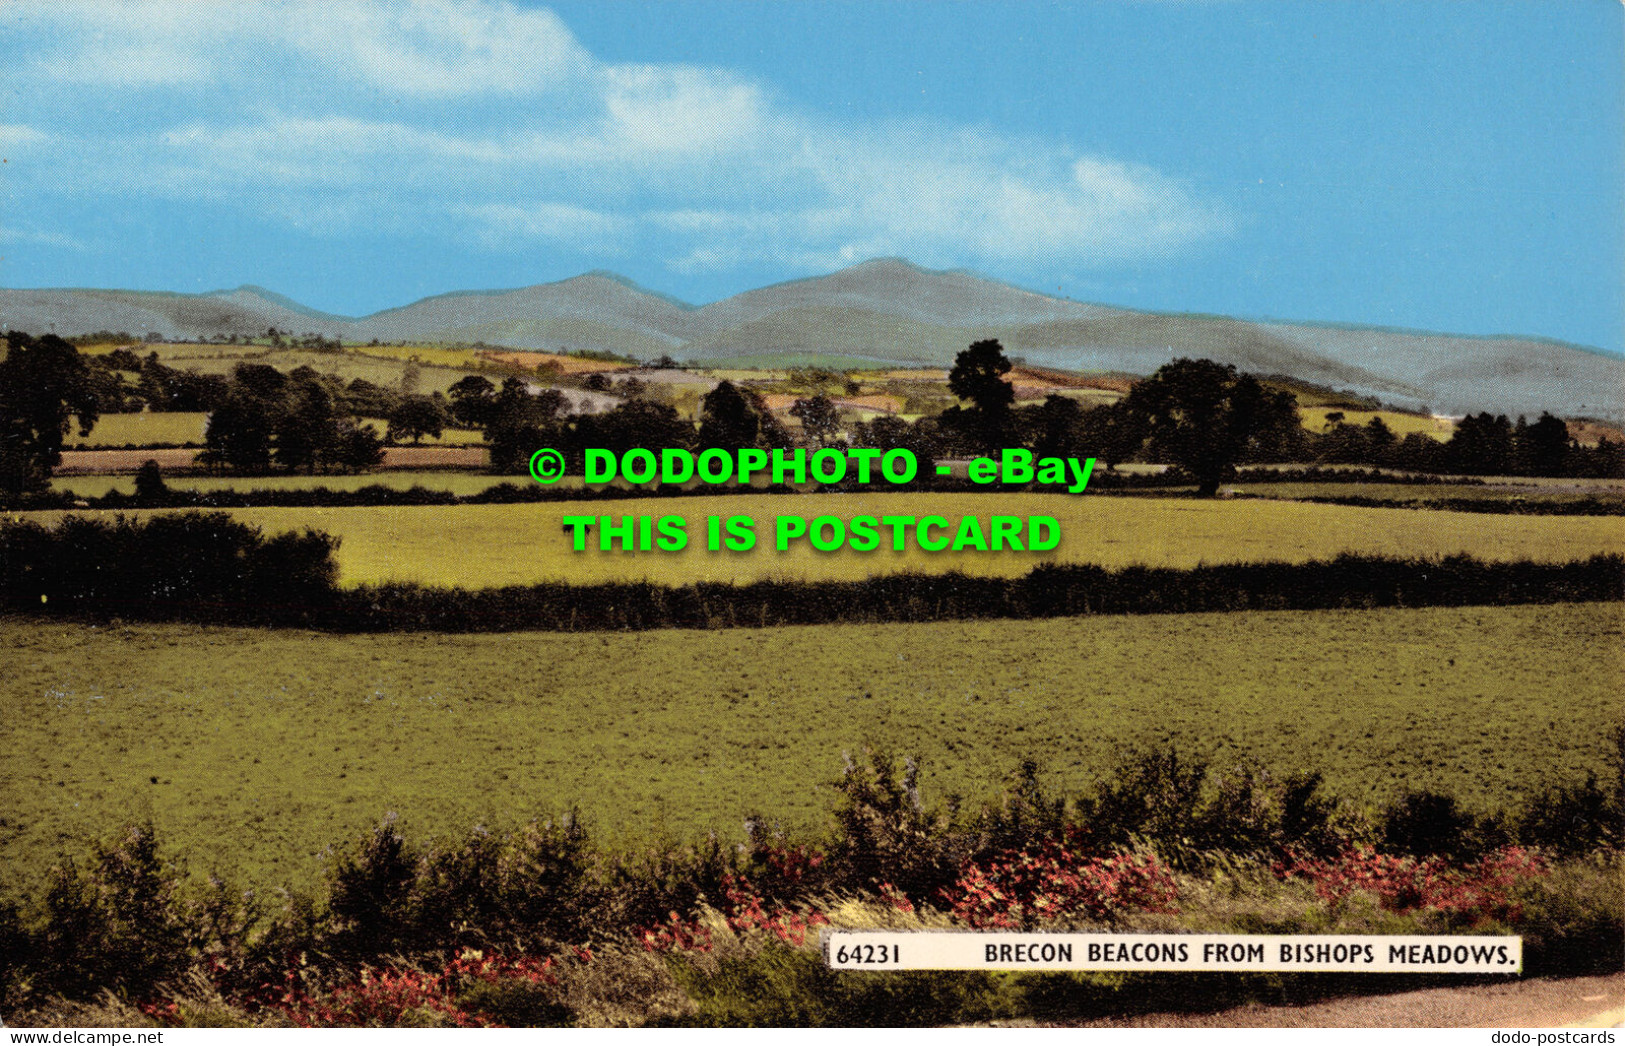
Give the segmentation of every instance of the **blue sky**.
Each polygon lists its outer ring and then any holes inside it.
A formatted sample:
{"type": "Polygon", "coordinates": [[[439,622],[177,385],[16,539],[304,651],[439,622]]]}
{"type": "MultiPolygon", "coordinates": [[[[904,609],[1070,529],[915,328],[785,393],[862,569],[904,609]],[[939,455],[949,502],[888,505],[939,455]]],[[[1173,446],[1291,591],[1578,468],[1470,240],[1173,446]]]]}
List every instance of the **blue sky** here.
{"type": "Polygon", "coordinates": [[[0,8],[0,284],[201,291],[255,282],[324,310],[357,315],[449,290],[530,285],[603,267],[692,302],[894,254],[931,267],[965,267],[1033,289],[1133,307],[1544,336],[1625,352],[1625,9],[1615,0],[1526,2],[918,2],[316,3],[15,3],[0,8]]]}

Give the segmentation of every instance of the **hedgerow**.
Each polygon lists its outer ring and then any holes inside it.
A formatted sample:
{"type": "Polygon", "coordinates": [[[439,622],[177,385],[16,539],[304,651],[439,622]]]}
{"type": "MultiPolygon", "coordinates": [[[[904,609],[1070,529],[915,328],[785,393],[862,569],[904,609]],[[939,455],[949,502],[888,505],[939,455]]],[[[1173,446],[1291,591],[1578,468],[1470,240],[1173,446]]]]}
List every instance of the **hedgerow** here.
{"type": "MultiPolygon", "coordinates": [[[[1417,818],[1446,810],[1434,800],[1398,804],[1370,817],[1320,793],[1313,774],[1276,779],[1246,770],[1248,805],[1235,803],[1236,779],[1167,749],[1134,754],[1088,795],[1046,796],[1027,763],[998,805],[977,809],[926,806],[908,765],[870,752],[850,763],[838,783],[836,822],[826,837],[793,841],[754,825],[743,847],[678,847],[636,856],[599,849],[574,818],[471,833],[462,842],[409,842],[391,818],[339,852],[324,886],[314,897],[287,895],[274,910],[214,879],[202,884],[160,848],[150,825],[134,825],[81,863],[64,861],[41,902],[0,906],[0,968],[7,1020],[88,1022],[87,1012],[112,1023],[433,1026],[593,1024],[934,1024],[1036,1015],[1052,1018],[1414,986],[1426,979],[1213,975],[1210,991],[1168,994],[1166,975],[838,973],[825,967],[817,951],[822,928],[1126,929],[1134,931],[1523,933],[1526,973],[1613,972],[1625,959],[1625,897],[1617,835],[1601,830],[1551,851],[1520,835],[1564,822],[1576,792],[1552,792],[1503,817],[1510,840],[1490,840],[1457,817],[1440,815],[1431,856],[1384,849],[1385,841],[1416,837],[1417,818]]],[[[1625,817],[1625,796],[1608,792],[1602,802],[1613,825],[1625,817]]]]}
{"type": "Polygon", "coordinates": [[[842,623],[916,622],[1002,618],[1030,619],[1081,615],[1527,604],[1625,600],[1625,555],[1600,555],[1567,563],[1485,562],[1464,554],[1432,559],[1352,555],[1302,563],[1267,562],[1172,568],[1042,565],[1016,578],[910,573],[875,575],[857,581],[785,580],[669,586],[646,582],[554,583],[471,590],[397,583],[341,589],[333,554],[338,539],[313,531],[266,536],[222,513],[181,513],[140,519],[66,516],[50,529],[33,522],[0,521],[0,610],[22,614],[309,627],[340,632],[703,629],[842,623]]]}

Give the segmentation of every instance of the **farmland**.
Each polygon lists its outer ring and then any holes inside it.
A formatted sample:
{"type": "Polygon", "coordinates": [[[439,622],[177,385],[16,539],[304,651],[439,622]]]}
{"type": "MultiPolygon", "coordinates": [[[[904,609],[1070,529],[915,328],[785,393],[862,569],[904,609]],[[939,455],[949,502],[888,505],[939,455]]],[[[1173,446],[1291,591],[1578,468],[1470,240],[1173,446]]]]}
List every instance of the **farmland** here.
{"type": "Polygon", "coordinates": [[[0,735],[9,763],[0,785],[0,877],[37,886],[48,863],[131,817],[148,817],[200,875],[212,870],[259,885],[306,885],[322,871],[321,850],[396,810],[415,834],[454,833],[577,807],[600,837],[621,845],[716,830],[731,835],[752,811],[800,830],[823,825],[843,753],[869,743],[922,757],[928,802],[956,793],[979,804],[1024,757],[1039,759],[1049,783],[1076,792],[1107,772],[1125,747],[1168,740],[1227,765],[1246,755],[1278,770],[1324,769],[1332,793],[1379,804],[1406,787],[1447,789],[1478,809],[1509,807],[1544,786],[1604,771],[1604,735],[1624,719],[1618,701],[1620,604],[1533,607],[1257,613],[670,633],[359,637],[182,626],[90,627],[12,619],[0,624],[8,672],[0,684],[0,735]]]}
{"type": "Polygon", "coordinates": [[[68,448],[81,447],[87,448],[137,446],[148,446],[156,444],[203,444],[208,415],[201,412],[142,412],[119,414],[104,414],[97,421],[88,436],[81,436],[77,427],[73,428],[63,445],[68,448]]]}
{"type": "Polygon", "coordinates": [[[1290,500],[1313,498],[1359,498],[1402,505],[1444,500],[1465,500],[1491,502],[1519,502],[1556,505],[1593,500],[1616,504],[1625,503],[1625,488],[1616,480],[1577,480],[1537,482],[1530,477],[1478,484],[1450,483],[1427,484],[1339,483],[1236,483],[1226,488],[1237,493],[1260,498],[1290,500]]]}
{"type": "Polygon", "coordinates": [[[1453,420],[1395,411],[1365,411],[1333,406],[1302,406],[1300,410],[1303,427],[1317,433],[1329,427],[1327,414],[1340,413],[1342,423],[1362,427],[1375,418],[1379,418],[1400,439],[1415,432],[1439,440],[1448,440],[1455,427],[1453,420]]]}
{"type": "MultiPolygon", "coordinates": [[[[1617,518],[1504,516],[1255,500],[1208,500],[1026,494],[998,495],[881,493],[723,496],[495,505],[235,509],[231,514],[270,533],[314,527],[339,537],[340,580],[347,585],[396,580],[475,588],[562,579],[583,583],[646,578],[668,583],[784,577],[853,579],[900,570],[969,572],[1013,577],[1044,561],[1185,567],[1208,563],[1328,558],[1345,551],[1412,557],[1468,552],[1480,558],[1560,561],[1625,550],[1625,535],[1617,518]],[[910,545],[904,552],[815,552],[803,542],[782,554],[772,551],[771,519],[779,515],[985,516],[995,513],[1021,516],[1050,515],[1060,522],[1061,544],[1053,552],[925,553],[910,545]],[[689,522],[690,547],[679,554],[572,552],[560,518],[571,515],[680,515],[689,522]],[[746,514],[758,520],[759,546],[753,553],[707,553],[703,547],[703,519],[711,515],[746,514]]],[[[61,513],[32,513],[47,524],[61,513]]]]}
{"type": "MultiPolygon", "coordinates": [[[[208,414],[200,412],[140,412],[101,415],[88,436],[80,436],[77,427],[71,431],[64,444],[68,448],[90,448],[187,444],[201,445],[204,440],[208,414]]],[[[428,446],[481,444],[484,435],[478,431],[462,429],[446,429],[440,437],[423,437],[422,444],[428,446]]],[[[388,421],[380,418],[364,418],[363,422],[372,424],[381,436],[387,431],[388,421]]]]}
{"type": "MultiPolygon", "coordinates": [[[[303,490],[322,488],[334,491],[355,491],[376,485],[395,490],[406,490],[416,487],[464,496],[475,494],[502,483],[530,483],[529,478],[454,471],[424,471],[402,470],[349,475],[328,475],[280,474],[261,476],[165,476],[166,482],[171,489],[204,491],[303,490]]],[[[84,498],[100,497],[115,490],[125,494],[134,494],[134,475],[112,475],[61,476],[53,480],[52,489],[58,492],[70,492],[84,498]]]]}

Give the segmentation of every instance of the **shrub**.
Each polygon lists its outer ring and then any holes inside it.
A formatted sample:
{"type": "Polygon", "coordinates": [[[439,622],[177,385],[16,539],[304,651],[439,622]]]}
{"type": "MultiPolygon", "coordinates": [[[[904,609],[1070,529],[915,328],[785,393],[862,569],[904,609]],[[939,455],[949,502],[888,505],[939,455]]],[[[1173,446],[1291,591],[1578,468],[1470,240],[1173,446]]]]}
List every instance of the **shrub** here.
{"type": "Polygon", "coordinates": [[[867,749],[861,762],[848,756],[842,778],[835,786],[839,794],[836,816],[838,830],[829,855],[838,865],[840,880],[850,889],[874,890],[884,882],[912,900],[921,901],[931,897],[956,878],[959,864],[967,854],[968,841],[950,836],[947,816],[925,809],[918,790],[918,765],[908,758],[900,769],[891,757],[867,749]]]}
{"type": "Polygon", "coordinates": [[[161,861],[151,824],[128,826],[112,845],[97,845],[89,869],[81,873],[71,861],[55,869],[45,900],[46,923],[31,943],[36,953],[31,967],[38,973],[38,987],[71,997],[84,998],[111,987],[137,993],[149,992],[160,982],[180,975],[192,964],[202,939],[194,907],[183,903],[177,893],[185,873],[161,861]]]}
{"type": "Polygon", "coordinates": [[[1028,929],[1059,920],[1082,917],[1095,922],[1111,921],[1130,912],[1170,912],[1177,893],[1173,878],[1153,854],[1121,854],[1107,858],[1086,858],[1053,842],[1038,850],[1001,854],[989,860],[967,862],[956,881],[942,893],[955,918],[975,928],[1028,929]]]}
{"type": "Polygon", "coordinates": [[[1477,816],[1460,808],[1454,797],[1424,790],[1406,792],[1386,808],[1379,817],[1377,835],[1381,848],[1389,852],[1423,858],[1443,857],[1460,864],[1478,858],[1508,841],[1507,833],[1499,818],[1477,816]]]}

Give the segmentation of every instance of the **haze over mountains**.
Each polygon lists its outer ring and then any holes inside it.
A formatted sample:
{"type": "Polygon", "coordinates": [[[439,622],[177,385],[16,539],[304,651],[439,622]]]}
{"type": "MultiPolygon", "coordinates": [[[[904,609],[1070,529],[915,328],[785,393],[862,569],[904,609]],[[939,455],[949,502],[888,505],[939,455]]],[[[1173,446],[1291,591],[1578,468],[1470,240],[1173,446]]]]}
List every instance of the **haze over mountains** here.
{"type": "Polygon", "coordinates": [[[946,365],[972,341],[993,337],[1030,363],[1073,369],[1145,374],[1178,356],[1204,356],[1259,374],[1280,374],[1446,414],[1479,411],[1625,419],[1625,360],[1597,350],[1539,338],[1459,336],[1356,326],[1252,321],[1212,316],[1144,312],[1050,297],[960,271],[931,271],[894,259],[877,259],[825,276],[760,287],[698,309],[600,272],[518,290],[447,293],[360,318],[331,316],[255,286],[196,295],[108,290],[0,290],[0,328],[73,335],[108,329],[180,339],[263,334],[270,327],[355,341],[475,343],[552,350],[602,349],[649,360],[665,353],[684,360],[796,360],[818,355],[897,365],[946,365]]]}

